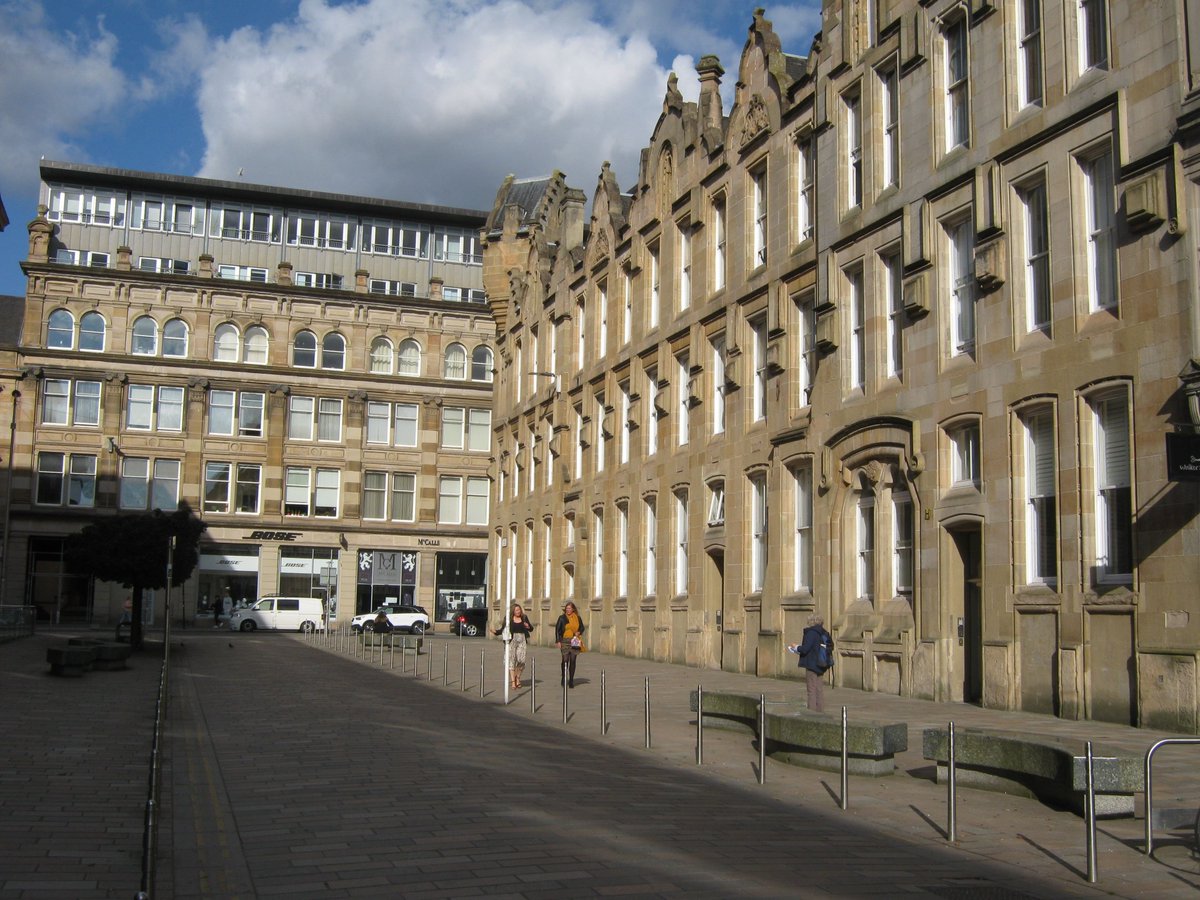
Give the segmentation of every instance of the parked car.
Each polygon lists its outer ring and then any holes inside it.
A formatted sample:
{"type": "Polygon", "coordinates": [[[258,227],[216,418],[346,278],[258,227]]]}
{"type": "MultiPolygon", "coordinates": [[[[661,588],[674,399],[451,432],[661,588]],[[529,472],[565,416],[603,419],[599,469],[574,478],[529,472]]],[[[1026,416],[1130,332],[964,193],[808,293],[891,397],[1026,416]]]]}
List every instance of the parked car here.
{"type": "Polygon", "coordinates": [[[324,613],[323,602],[320,598],[306,597],[287,597],[273,596],[260,599],[250,607],[234,610],[227,621],[230,630],[248,632],[258,629],[279,630],[295,630],[307,633],[324,629],[324,613]]]}
{"type": "Polygon", "coordinates": [[[384,605],[369,613],[356,616],[351,620],[351,628],[354,633],[375,631],[374,621],[381,610],[385,613],[394,630],[421,635],[429,628],[430,621],[424,607],[412,605],[384,605]]]}
{"type": "Polygon", "coordinates": [[[451,620],[451,632],[455,634],[470,636],[482,635],[486,632],[488,616],[488,609],[480,607],[481,608],[469,608],[455,611],[451,620]]]}

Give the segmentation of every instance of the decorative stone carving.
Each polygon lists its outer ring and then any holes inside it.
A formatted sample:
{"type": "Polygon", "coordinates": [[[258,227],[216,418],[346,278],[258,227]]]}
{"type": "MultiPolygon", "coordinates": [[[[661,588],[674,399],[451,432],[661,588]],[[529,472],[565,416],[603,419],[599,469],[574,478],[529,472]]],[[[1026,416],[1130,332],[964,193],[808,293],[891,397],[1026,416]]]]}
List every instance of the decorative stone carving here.
{"type": "Polygon", "coordinates": [[[750,100],[743,119],[739,147],[743,148],[768,129],[770,124],[769,115],[765,102],[760,95],[756,94],[750,100]]]}

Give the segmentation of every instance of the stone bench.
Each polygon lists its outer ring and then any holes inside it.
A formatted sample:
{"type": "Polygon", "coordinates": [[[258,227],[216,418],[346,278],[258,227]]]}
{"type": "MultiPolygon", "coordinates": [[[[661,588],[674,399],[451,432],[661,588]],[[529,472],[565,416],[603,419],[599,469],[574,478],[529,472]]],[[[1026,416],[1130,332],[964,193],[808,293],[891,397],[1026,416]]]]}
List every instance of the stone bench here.
{"type": "Polygon", "coordinates": [[[380,634],[372,632],[363,632],[361,639],[365,648],[378,648],[382,646],[385,650],[394,645],[395,650],[402,652],[412,652],[419,655],[423,646],[423,636],[407,633],[393,632],[389,634],[380,634]]]}
{"type": "Polygon", "coordinates": [[[52,674],[61,676],[78,677],[91,670],[96,660],[96,648],[91,645],[70,645],[47,647],[46,658],[52,674]]]}
{"type": "Polygon", "coordinates": [[[95,657],[92,668],[96,670],[109,671],[116,671],[126,669],[128,660],[132,653],[132,649],[128,644],[97,640],[86,638],[71,638],[67,640],[69,646],[92,646],[95,650],[95,657]]]}
{"type": "MultiPolygon", "coordinates": [[[[767,756],[782,762],[830,771],[840,771],[842,736],[841,720],[824,714],[811,712],[794,707],[772,711],[772,703],[768,701],[765,725],[767,756]]],[[[895,754],[908,749],[908,726],[904,723],[882,723],[852,719],[847,722],[847,768],[851,774],[877,776],[893,774],[895,767],[895,754]]],[[[704,691],[703,722],[705,726],[745,729],[757,737],[759,696],[704,691]]],[[[690,711],[697,711],[697,691],[690,691],[690,711]]]]}
{"type": "MultiPolygon", "coordinates": [[[[955,728],[955,763],[957,784],[1034,798],[1046,803],[1064,806],[1083,815],[1086,799],[1086,749],[1083,743],[976,729],[955,728]]],[[[1144,791],[1144,757],[1110,755],[1093,745],[1093,776],[1097,817],[1127,817],[1134,815],[1134,794],[1144,791]]],[[[923,758],[937,762],[937,780],[943,783],[948,776],[948,728],[927,728],[923,734],[923,758]]]]}

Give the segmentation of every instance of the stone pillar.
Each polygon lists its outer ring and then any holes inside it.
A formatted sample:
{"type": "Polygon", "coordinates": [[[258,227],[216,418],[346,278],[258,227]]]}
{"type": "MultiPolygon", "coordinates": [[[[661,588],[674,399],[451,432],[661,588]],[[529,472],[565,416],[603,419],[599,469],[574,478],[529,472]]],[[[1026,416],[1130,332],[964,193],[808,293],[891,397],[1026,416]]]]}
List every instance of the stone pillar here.
{"type": "Polygon", "coordinates": [[[355,285],[354,290],[358,293],[368,293],[368,283],[369,271],[361,268],[355,271],[355,285]]]}
{"type": "Polygon", "coordinates": [[[29,262],[44,263],[49,261],[49,250],[54,227],[46,218],[47,207],[43,204],[39,204],[36,217],[28,223],[29,241],[29,262]]]}
{"type": "Polygon", "coordinates": [[[199,256],[198,262],[199,262],[198,276],[202,278],[214,278],[214,257],[210,254],[204,253],[199,256]]]}
{"type": "Polygon", "coordinates": [[[116,253],[116,262],[115,269],[122,271],[130,271],[132,267],[131,259],[132,249],[128,246],[122,245],[117,248],[116,253]]]}
{"type": "Polygon", "coordinates": [[[439,301],[443,299],[443,290],[444,280],[439,276],[434,276],[430,278],[429,291],[429,299],[439,301]]]}
{"type": "Polygon", "coordinates": [[[276,283],[282,285],[290,285],[294,283],[293,274],[293,264],[288,261],[280,261],[277,266],[277,270],[276,283]]]}

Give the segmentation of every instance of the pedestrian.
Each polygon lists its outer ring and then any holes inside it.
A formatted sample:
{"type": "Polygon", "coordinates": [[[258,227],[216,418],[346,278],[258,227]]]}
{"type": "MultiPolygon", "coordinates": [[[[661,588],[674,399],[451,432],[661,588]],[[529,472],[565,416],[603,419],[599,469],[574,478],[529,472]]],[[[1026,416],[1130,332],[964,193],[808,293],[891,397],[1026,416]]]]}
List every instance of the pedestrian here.
{"type": "Polygon", "coordinates": [[[831,635],[823,628],[823,618],[818,615],[813,615],[808,618],[800,644],[788,645],[788,651],[799,655],[799,666],[805,670],[807,706],[810,711],[824,712],[824,674],[832,664],[832,653],[833,641],[831,635]]]}
{"type": "Polygon", "coordinates": [[[386,609],[380,607],[373,622],[373,629],[376,633],[383,634],[389,633],[394,629],[390,621],[386,609]]]}
{"type": "Polygon", "coordinates": [[[527,642],[532,630],[532,625],[520,604],[513,604],[508,623],[500,629],[494,630],[494,634],[499,635],[503,633],[505,642],[509,644],[509,664],[510,686],[515,689],[520,689],[522,685],[521,679],[527,658],[527,642]]]}
{"type": "Polygon", "coordinates": [[[560,683],[564,683],[573,689],[576,670],[576,663],[578,655],[585,650],[582,638],[585,628],[584,624],[574,603],[569,601],[563,606],[563,611],[555,625],[556,645],[560,650],[562,658],[562,670],[560,683]]]}

